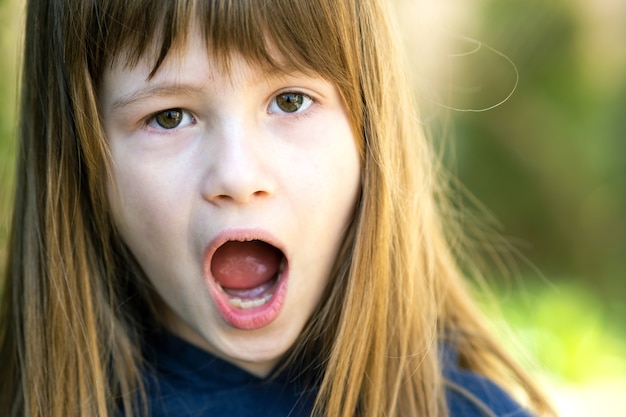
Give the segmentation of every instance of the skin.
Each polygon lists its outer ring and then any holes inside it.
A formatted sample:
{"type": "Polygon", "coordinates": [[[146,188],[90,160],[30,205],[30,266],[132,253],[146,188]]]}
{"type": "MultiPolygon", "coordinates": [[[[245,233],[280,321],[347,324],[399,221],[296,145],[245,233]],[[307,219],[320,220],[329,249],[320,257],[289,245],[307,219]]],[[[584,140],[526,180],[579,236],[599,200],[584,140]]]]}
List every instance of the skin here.
{"type": "Polygon", "coordinates": [[[152,61],[147,60],[130,69],[118,61],[105,72],[99,94],[103,123],[111,151],[113,180],[109,187],[109,194],[115,208],[114,219],[122,237],[136,258],[163,301],[160,318],[169,330],[186,340],[258,376],[266,376],[294,342],[320,300],[340,244],[352,217],[360,191],[360,162],[347,111],[335,86],[320,77],[298,73],[269,74],[233,54],[229,73],[224,73],[208,54],[202,40],[194,34],[180,53],[171,54],[153,78],[146,79],[152,68],[152,61]],[[211,294],[211,278],[205,267],[216,244],[234,236],[247,239],[262,238],[281,248],[289,262],[285,299],[276,317],[259,327],[241,329],[224,319],[211,294]],[[294,112],[283,110],[275,98],[289,91],[304,103],[294,112]],[[174,128],[164,129],[157,120],[171,120],[163,110],[181,109],[182,120],[174,128]]]}

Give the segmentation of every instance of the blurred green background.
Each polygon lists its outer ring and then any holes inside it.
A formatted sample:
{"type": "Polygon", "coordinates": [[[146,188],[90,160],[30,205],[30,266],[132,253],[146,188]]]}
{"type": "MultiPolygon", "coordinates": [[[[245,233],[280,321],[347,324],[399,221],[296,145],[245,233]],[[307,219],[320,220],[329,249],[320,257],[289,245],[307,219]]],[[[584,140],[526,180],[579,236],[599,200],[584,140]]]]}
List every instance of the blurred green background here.
{"type": "MultiPolygon", "coordinates": [[[[504,315],[521,341],[542,368],[541,377],[564,416],[626,416],[626,220],[626,6],[626,0],[397,0],[402,31],[414,62],[416,79],[431,80],[433,88],[422,89],[426,120],[444,120],[440,133],[451,141],[449,163],[467,188],[485,205],[502,226],[500,230],[522,253],[512,279],[495,280],[504,315]],[[503,101],[516,87],[510,98],[489,111],[468,111],[487,109],[503,101]]],[[[24,2],[16,0],[0,0],[0,211],[0,269],[4,269],[15,149],[16,94],[18,55],[24,2]]]]}
{"type": "Polygon", "coordinates": [[[16,98],[18,47],[20,37],[19,32],[23,18],[23,6],[19,6],[17,0],[0,0],[0,138],[0,273],[4,271],[6,263],[6,241],[8,237],[8,227],[10,219],[11,195],[12,195],[16,145],[15,140],[16,109],[17,107],[16,98]]]}
{"type": "Polygon", "coordinates": [[[433,129],[448,139],[448,163],[461,181],[498,221],[498,229],[519,252],[518,260],[508,278],[494,264],[493,273],[501,309],[520,341],[540,365],[542,378],[563,416],[626,416],[626,45],[626,0],[398,0],[399,18],[425,109],[424,123],[444,125],[433,129]]]}

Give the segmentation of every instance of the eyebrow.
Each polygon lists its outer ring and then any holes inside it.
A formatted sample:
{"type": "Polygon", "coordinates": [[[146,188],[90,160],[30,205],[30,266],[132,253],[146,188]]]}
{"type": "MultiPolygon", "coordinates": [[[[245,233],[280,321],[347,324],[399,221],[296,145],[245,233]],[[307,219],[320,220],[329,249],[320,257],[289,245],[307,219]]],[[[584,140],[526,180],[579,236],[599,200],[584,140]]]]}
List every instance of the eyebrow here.
{"type": "Polygon", "coordinates": [[[145,100],[154,97],[163,97],[175,95],[179,95],[188,96],[200,93],[202,91],[202,87],[189,84],[166,83],[147,85],[132,91],[114,100],[109,111],[115,111],[125,107],[145,100]]]}
{"type": "MultiPolygon", "coordinates": [[[[181,96],[190,96],[200,94],[204,91],[204,86],[195,84],[191,84],[170,82],[149,84],[136,89],[115,99],[111,105],[109,112],[114,112],[125,107],[135,104],[154,97],[181,96]]],[[[283,71],[275,70],[267,70],[255,77],[253,83],[258,83],[262,80],[274,79],[275,80],[287,79],[291,78],[283,71]]],[[[298,71],[297,73],[303,76],[308,76],[298,71]]]]}

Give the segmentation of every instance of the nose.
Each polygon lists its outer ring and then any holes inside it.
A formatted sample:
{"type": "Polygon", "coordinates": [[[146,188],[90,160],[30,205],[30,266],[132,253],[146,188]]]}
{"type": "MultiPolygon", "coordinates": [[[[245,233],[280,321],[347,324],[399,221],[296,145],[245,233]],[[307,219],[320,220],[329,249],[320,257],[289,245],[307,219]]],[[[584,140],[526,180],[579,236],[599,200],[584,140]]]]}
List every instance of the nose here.
{"type": "Polygon", "coordinates": [[[266,198],[275,192],[275,181],[271,161],[272,156],[271,143],[261,134],[259,128],[248,123],[241,123],[241,121],[231,120],[211,132],[206,139],[209,143],[206,158],[208,162],[203,181],[202,190],[204,199],[216,205],[233,204],[247,204],[255,200],[266,198]]]}

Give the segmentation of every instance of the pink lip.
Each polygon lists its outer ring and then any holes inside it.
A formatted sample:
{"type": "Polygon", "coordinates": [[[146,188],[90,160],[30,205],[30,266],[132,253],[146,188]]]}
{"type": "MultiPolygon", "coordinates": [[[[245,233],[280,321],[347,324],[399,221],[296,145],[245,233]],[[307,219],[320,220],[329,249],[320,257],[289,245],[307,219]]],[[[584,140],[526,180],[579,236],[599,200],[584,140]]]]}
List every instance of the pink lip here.
{"type": "Polygon", "coordinates": [[[204,277],[210,293],[217,309],[225,321],[233,327],[243,330],[255,330],[266,326],[273,322],[279,315],[283,307],[287,290],[287,285],[289,273],[289,262],[286,258],[285,266],[272,297],[268,302],[261,306],[247,309],[239,309],[230,304],[224,292],[218,285],[211,271],[211,262],[213,255],[218,248],[228,241],[242,241],[261,240],[272,245],[281,250],[287,259],[286,252],[278,240],[266,231],[259,229],[231,229],[220,232],[209,244],[205,252],[204,261],[204,277]]]}

